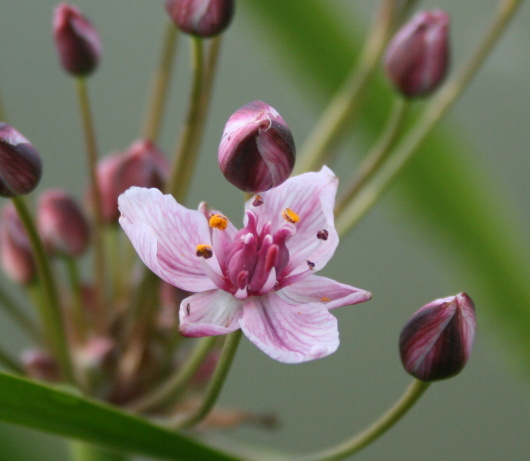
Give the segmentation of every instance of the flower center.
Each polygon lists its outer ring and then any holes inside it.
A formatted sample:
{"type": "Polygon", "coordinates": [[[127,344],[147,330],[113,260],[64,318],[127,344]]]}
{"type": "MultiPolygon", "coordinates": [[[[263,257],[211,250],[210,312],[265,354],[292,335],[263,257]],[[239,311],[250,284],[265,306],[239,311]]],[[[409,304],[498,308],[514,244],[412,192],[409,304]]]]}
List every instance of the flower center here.
{"type": "Polygon", "coordinates": [[[294,225],[300,218],[292,211],[284,208],[282,215],[287,222],[276,230],[272,232],[270,222],[264,224],[258,232],[258,219],[255,213],[251,211],[247,211],[248,224],[237,233],[234,240],[230,245],[227,251],[227,264],[223,274],[229,282],[230,290],[234,296],[242,299],[254,295],[262,295],[272,290],[275,286],[278,278],[289,262],[289,252],[286,246],[286,239],[296,232],[294,225]]]}

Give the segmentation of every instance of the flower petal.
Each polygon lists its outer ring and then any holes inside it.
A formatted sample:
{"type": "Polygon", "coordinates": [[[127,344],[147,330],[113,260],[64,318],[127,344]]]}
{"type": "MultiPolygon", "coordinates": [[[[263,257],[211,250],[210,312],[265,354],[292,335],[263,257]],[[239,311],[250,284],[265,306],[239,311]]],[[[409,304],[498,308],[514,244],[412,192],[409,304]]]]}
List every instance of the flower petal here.
{"type": "MultiPolygon", "coordinates": [[[[205,273],[200,258],[196,256],[196,245],[201,244],[211,244],[208,224],[202,212],[187,209],[181,205],[170,195],[163,195],[159,190],[132,187],[119,197],[118,201],[121,214],[119,221],[122,227],[127,234],[140,257],[149,268],[165,281],[187,291],[197,292],[212,289],[215,285],[205,273]]],[[[219,268],[215,255],[207,261],[210,267],[219,268]]]]}
{"type": "Polygon", "coordinates": [[[263,204],[257,207],[252,205],[253,198],[247,202],[246,208],[254,211],[258,217],[258,230],[270,220],[272,230],[277,229],[285,223],[282,212],[287,207],[299,216],[299,220],[296,224],[296,234],[289,238],[286,243],[290,253],[290,261],[283,274],[297,273],[307,269],[307,260],[314,264],[314,271],[323,268],[332,256],[338,244],[338,236],[334,226],[333,210],[338,182],[337,178],[331,170],[325,166],[318,173],[312,172],[293,177],[288,180],[282,185],[261,194],[263,204]],[[323,230],[327,230],[327,239],[318,239],[317,234],[323,230]]]}
{"type": "Polygon", "coordinates": [[[272,358],[285,363],[299,363],[323,357],[332,353],[338,348],[339,340],[336,318],[328,312],[323,303],[309,303],[301,305],[291,304],[282,299],[275,292],[264,296],[247,298],[243,307],[243,315],[240,321],[241,328],[250,341],[272,358]]]}
{"type": "Polygon", "coordinates": [[[278,295],[287,302],[294,304],[302,304],[314,302],[320,302],[324,303],[327,309],[333,309],[339,307],[356,304],[369,300],[372,296],[370,292],[348,285],[337,282],[331,279],[315,275],[312,275],[304,279],[279,291],[278,295]]]}
{"type": "Polygon", "coordinates": [[[239,328],[239,319],[242,313],[242,303],[230,294],[222,290],[217,289],[195,294],[183,300],[181,304],[179,313],[180,325],[179,329],[181,334],[188,337],[201,337],[227,334],[236,330],[239,328]]]}

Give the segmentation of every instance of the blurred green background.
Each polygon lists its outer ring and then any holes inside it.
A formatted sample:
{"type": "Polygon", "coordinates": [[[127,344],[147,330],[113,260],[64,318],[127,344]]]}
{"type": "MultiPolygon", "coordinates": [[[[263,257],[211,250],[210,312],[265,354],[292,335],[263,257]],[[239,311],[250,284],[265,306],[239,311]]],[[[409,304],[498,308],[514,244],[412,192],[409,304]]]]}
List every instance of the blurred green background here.
{"type": "MultiPolygon", "coordinates": [[[[410,380],[402,370],[397,351],[397,340],[401,327],[414,310],[433,299],[468,290],[457,255],[437,234],[437,228],[419,220],[394,187],[376,210],[343,242],[323,274],[372,291],[375,297],[370,303],[337,310],[342,346],[331,358],[295,366],[277,364],[244,339],[220,401],[224,405],[259,412],[275,412],[282,421],[279,430],[269,431],[244,428],[215,436],[299,452],[322,448],[339,441],[368,424],[399,396],[410,380]]],[[[477,304],[479,330],[472,358],[463,373],[455,379],[435,384],[408,417],[379,441],[356,456],[360,460],[527,460],[530,456],[530,411],[528,378],[509,365],[510,351],[496,333],[497,325],[481,312],[481,293],[469,292],[477,304]]],[[[81,198],[86,184],[86,166],[73,84],[58,66],[51,36],[51,12],[57,1],[3,0],[0,18],[0,89],[10,122],[33,142],[43,157],[45,172],[39,190],[57,185],[68,189],[81,198]]],[[[252,1],[238,1],[236,17],[223,43],[221,64],[201,159],[187,204],[192,207],[204,199],[236,221],[242,216],[241,194],[225,182],[216,165],[217,147],[225,121],[233,111],[250,100],[261,99],[277,108],[289,125],[299,146],[325,103],[325,95],[308,75],[294,73],[289,64],[289,43],[278,46],[266,21],[255,14],[252,1]]],[[[528,173],[530,169],[529,90],[530,57],[528,53],[530,10],[526,4],[480,74],[451,115],[454,134],[473,150],[470,154],[480,170],[486,170],[501,199],[507,203],[519,229],[530,230],[528,173]]],[[[102,65],[90,82],[100,152],[105,153],[127,147],[139,134],[151,72],[157,59],[165,20],[162,1],[114,0],[103,2],[80,0],[75,3],[90,17],[101,33],[104,49],[102,65]]],[[[439,7],[451,12],[455,64],[461,63],[481,33],[496,2],[489,0],[474,2],[442,0],[423,2],[425,8],[439,7]]],[[[0,460],[56,460],[67,459],[60,440],[23,429],[0,425],[0,460]]],[[[186,103],[188,52],[186,40],[181,41],[171,102],[160,145],[171,154],[186,103]]],[[[375,1],[330,0],[325,2],[336,16],[337,28],[358,32],[367,30],[375,1]]],[[[347,138],[342,151],[352,159],[341,163],[340,177],[350,168],[368,145],[360,132],[347,138]]],[[[28,346],[7,321],[1,323],[1,343],[16,351],[28,346]]],[[[528,238],[520,241],[528,252],[528,238]]],[[[330,75],[330,81],[340,81],[340,76],[330,75]]]]}

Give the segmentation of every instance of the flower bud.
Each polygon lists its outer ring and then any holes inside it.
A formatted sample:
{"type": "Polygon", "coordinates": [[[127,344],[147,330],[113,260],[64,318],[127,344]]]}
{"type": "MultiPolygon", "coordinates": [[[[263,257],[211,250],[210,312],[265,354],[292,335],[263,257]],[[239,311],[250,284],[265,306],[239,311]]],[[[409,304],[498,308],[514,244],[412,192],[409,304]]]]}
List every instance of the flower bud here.
{"type": "Polygon", "coordinates": [[[400,29],[391,41],[386,52],[384,63],[387,75],[399,92],[410,98],[428,95],[435,91],[445,78],[449,64],[449,43],[448,39],[449,17],[446,13],[440,10],[419,12],[407,23],[400,29]]]}
{"type": "Polygon", "coordinates": [[[475,308],[473,303],[467,294],[461,293],[454,296],[435,300],[419,309],[410,319],[401,332],[399,346],[402,363],[408,373],[423,381],[434,381],[451,377],[459,373],[466,364],[472,349],[476,327],[475,308]]]}
{"type": "Polygon", "coordinates": [[[3,208],[0,223],[0,261],[4,271],[8,277],[12,279],[15,283],[24,284],[30,283],[36,275],[36,267],[31,245],[21,221],[13,205],[9,203],[3,208]]]}
{"type": "Polygon", "coordinates": [[[79,9],[66,3],[62,3],[55,8],[53,22],[53,32],[60,61],[64,69],[69,73],[75,76],[84,76],[93,72],[98,64],[101,56],[101,43],[99,35],[88,19],[82,15],[79,9]]]}
{"type": "Polygon", "coordinates": [[[163,189],[169,174],[170,168],[169,164],[163,153],[149,140],[139,140],[134,143],[124,152],[111,155],[101,160],[98,166],[98,177],[102,202],[103,219],[107,223],[117,223],[119,217],[118,202],[118,196],[133,186],[163,189]]]}
{"type": "Polygon", "coordinates": [[[80,208],[73,198],[63,191],[58,189],[53,189],[45,192],[40,196],[38,211],[38,217],[39,231],[42,239],[49,251],[70,256],[79,256],[86,250],[89,243],[89,227],[88,222],[80,208]]]}
{"type": "Polygon", "coordinates": [[[265,191],[282,184],[291,174],[295,164],[295,147],[292,135],[286,123],[275,109],[261,101],[254,101],[240,108],[231,116],[226,124],[218,152],[218,160],[220,168],[226,179],[241,190],[250,193],[257,193],[265,191]]]}
{"type": "Polygon", "coordinates": [[[234,13],[234,0],[166,0],[166,10],[174,23],[183,32],[201,37],[211,37],[219,34],[227,28],[231,21],[234,13]]]}
{"type": "Polygon", "coordinates": [[[42,165],[40,156],[27,139],[11,126],[2,122],[0,125],[0,196],[7,197],[11,197],[29,193],[38,185],[42,172],[42,165]]]}
{"type": "Polygon", "coordinates": [[[44,381],[56,382],[60,380],[60,371],[59,366],[55,358],[45,351],[38,349],[31,349],[23,352],[22,354],[21,361],[24,369],[27,375],[32,378],[44,381]]]}

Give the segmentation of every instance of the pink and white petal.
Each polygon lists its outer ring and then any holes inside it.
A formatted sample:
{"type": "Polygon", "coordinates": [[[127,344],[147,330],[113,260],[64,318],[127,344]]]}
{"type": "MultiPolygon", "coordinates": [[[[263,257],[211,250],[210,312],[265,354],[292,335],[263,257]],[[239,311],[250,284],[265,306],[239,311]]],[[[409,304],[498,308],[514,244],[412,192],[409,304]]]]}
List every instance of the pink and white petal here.
{"type": "Polygon", "coordinates": [[[243,306],[243,315],[240,321],[241,328],[250,341],[272,358],[285,363],[299,363],[324,357],[334,352],[338,348],[339,338],[336,318],[320,303],[310,303],[302,305],[289,304],[275,293],[270,293],[264,296],[247,298],[243,306]]]}
{"type": "MultiPolygon", "coordinates": [[[[189,210],[177,203],[171,195],[163,195],[159,190],[132,187],[119,197],[118,201],[121,214],[119,221],[142,260],[149,268],[165,281],[184,290],[196,292],[212,289],[216,286],[205,273],[200,258],[196,256],[196,245],[200,243],[211,244],[210,239],[208,224],[205,218],[199,211],[189,210]]],[[[215,256],[208,261],[209,265],[218,268],[215,256]]]]}
{"type": "Polygon", "coordinates": [[[239,329],[239,320],[242,314],[242,302],[230,294],[222,290],[216,289],[195,294],[183,300],[180,306],[179,316],[180,322],[179,330],[182,335],[188,337],[201,337],[227,334],[239,329]]]}
{"type": "Polygon", "coordinates": [[[307,268],[307,259],[315,264],[314,270],[320,270],[331,258],[338,244],[338,236],[334,226],[334,220],[333,211],[338,183],[338,179],[330,169],[324,166],[320,172],[312,172],[293,177],[288,180],[282,185],[261,194],[264,203],[258,207],[254,207],[251,200],[247,202],[246,208],[251,209],[257,214],[260,225],[269,221],[273,230],[278,228],[285,223],[282,212],[285,208],[289,208],[298,215],[299,220],[296,224],[296,234],[287,240],[287,244],[291,257],[290,261],[285,273],[297,273],[307,268]],[[327,231],[327,240],[319,239],[317,234],[323,230],[327,231]]]}
{"type": "Polygon", "coordinates": [[[292,285],[285,287],[276,293],[287,302],[293,304],[299,304],[315,302],[320,302],[324,304],[327,309],[333,309],[339,307],[356,304],[367,301],[372,297],[371,293],[367,291],[348,285],[340,283],[328,278],[315,275],[312,275],[292,285]]]}

